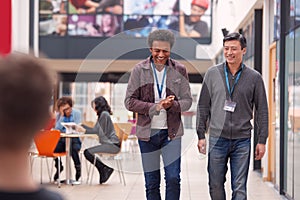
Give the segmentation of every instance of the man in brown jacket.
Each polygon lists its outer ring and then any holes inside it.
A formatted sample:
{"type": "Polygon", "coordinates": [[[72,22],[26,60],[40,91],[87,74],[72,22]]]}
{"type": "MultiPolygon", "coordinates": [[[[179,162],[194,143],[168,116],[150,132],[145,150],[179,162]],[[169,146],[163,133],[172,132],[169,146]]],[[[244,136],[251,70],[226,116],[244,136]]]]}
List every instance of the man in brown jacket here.
{"type": "Polygon", "coordinates": [[[146,193],[147,199],[161,199],[160,194],[160,154],[162,157],[165,171],[166,189],[166,200],[175,200],[180,198],[180,175],[181,137],[183,134],[183,127],[181,119],[181,112],[186,111],[190,108],[192,101],[187,71],[185,67],[177,61],[170,59],[170,52],[175,40],[174,34],[167,30],[156,30],[149,34],[148,39],[148,44],[150,48],[151,56],[137,64],[133,70],[128,84],[125,101],[125,105],[128,110],[138,113],[137,126],[137,136],[139,140],[139,145],[142,156],[142,160],[146,186],[146,193]]]}

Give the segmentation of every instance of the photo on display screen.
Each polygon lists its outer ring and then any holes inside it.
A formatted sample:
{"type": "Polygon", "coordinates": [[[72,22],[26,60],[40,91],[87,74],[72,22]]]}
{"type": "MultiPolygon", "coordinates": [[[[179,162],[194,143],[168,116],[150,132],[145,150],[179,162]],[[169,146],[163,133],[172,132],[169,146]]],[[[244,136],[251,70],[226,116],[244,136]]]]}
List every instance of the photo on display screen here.
{"type": "Polygon", "coordinates": [[[68,23],[68,34],[71,36],[79,36],[106,37],[110,37],[114,35],[119,33],[120,31],[121,16],[110,14],[85,15],[81,15],[73,14],[75,15],[70,15],[68,23]]]}
{"type": "Polygon", "coordinates": [[[65,36],[67,31],[67,1],[65,0],[40,0],[39,9],[39,34],[42,35],[48,35],[65,36]]]}
{"type": "Polygon", "coordinates": [[[68,9],[70,14],[81,14],[100,13],[110,13],[119,15],[123,14],[123,3],[122,5],[123,0],[69,0],[69,9],[68,9]]]}
{"type": "Polygon", "coordinates": [[[185,37],[195,37],[193,38],[203,37],[205,38],[210,37],[211,33],[211,15],[210,2],[207,0],[180,0],[180,15],[179,19],[180,27],[180,36],[185,37]]]}
{"type": "MultiPolygon", "coordinates": [[[[129,37],[147,37],[150,32],[156,29],[168,29],[173,31],[177,37],[203,38],[207,41],[210,41],[211,35],[211,27],[212,17],[211,0],[40,0],[39,9],[39,36],[68,36],[72,37],[76,36],[93,37],[111,37],[120,33],[129,37]]],[[[198,40],[200,44],[202,40],[198,40]]]]}
{"type": "Polygon", "coordinates": [[[150,32],[158,28],[159,29],[166,29],[173,30],[176,36],[177,34],[178,36],[178,16],[174,16],[162,15],[163,16],[157,15],[127,15],[129,16],[124,16],[124,33],[127,35],[135,37],[147,37],[150,32]]]}

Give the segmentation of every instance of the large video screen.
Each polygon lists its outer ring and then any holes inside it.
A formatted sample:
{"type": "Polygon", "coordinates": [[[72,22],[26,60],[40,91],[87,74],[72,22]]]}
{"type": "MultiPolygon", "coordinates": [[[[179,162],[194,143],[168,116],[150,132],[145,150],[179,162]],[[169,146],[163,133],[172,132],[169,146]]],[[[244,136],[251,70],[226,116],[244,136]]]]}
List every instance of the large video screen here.
{"type": "Polygon", "coordinates": [[[149,33],[154,29],[170,29],[179,37],[204,38],[210,39],[211,35],[211,24],[212,20],[211,5],[211,0],[39,0],[39,36],[45,36],[66,37],[111,37],[118,34],[122,34],[131,37],[139,38],[140,37],[147,37],[149,33]]]}

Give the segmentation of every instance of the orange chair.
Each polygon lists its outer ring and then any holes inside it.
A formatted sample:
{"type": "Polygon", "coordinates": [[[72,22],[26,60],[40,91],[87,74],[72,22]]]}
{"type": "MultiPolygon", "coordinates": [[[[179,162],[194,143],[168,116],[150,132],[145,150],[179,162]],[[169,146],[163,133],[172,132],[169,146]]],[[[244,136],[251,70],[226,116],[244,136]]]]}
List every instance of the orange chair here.
{"type": "MultiPolygon", "coordinates": [[[[60,131],[58,130],[42,130],[34,137],[34,141],[37,149],[38,151],[38,156],[41,158],[46,158],[46,159],[50,157],[54,158],[58,158],[60,163],[61,156],[65,156],[66,154],[66,152],[59,153],[55,153],[54,151],[58,142],[60,138],[60,131]]],[[[47,162],[47,166],[49,178],[49,179],[51,183],[51,174],[49,170],[48,160],[47,162]]],[[[60,187],[61,186],[60,175],[58,177],[58,187],[60,187]]],[[[42,159],[41,161],[41,184],[42,182],[42,159]]],[[[60,172],[60,165],[58,165],[59,169],[58,169],[60,172]]]]}

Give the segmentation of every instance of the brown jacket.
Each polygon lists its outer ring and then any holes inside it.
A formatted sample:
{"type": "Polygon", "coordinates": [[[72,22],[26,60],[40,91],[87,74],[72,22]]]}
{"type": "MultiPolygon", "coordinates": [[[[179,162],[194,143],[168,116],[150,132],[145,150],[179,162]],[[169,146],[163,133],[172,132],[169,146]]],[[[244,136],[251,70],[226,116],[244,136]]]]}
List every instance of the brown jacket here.
{"type": "MultiPolygon", "coordinates": [[[[130,111],[138,113],[137,126],[137,136],[140,140],[144,140],[146,141],[150,139],[151,125],[152,116],[160,114],[155,109],[156,105],[154,102],[154,80],[153,71],[151,67],[151,56],[148,59],[144,60],[137,64],[134,67],[129,80],[126,93],[125,104],[126,108],[130,111]]],[[[186,111],[191,107],[192,101],[187,71],[185,67],[180,63],[170,58],[167,63],[166,90],[166,96],[174,95],[175,99],[173,105],[167,111],[167,118],[168,134],[171,139],[182,136],[183,134],[183,127],[181,119],[181,112],[186,111]]]]}

